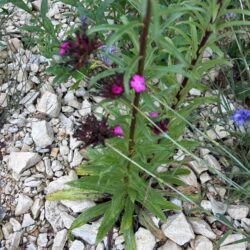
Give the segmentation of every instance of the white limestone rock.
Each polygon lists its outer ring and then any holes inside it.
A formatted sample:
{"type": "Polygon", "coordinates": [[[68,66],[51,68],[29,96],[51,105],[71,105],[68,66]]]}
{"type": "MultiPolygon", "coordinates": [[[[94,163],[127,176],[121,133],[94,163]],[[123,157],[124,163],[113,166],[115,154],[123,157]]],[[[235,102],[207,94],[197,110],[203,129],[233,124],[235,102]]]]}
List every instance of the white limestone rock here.
{"type": "Polygon", "coordinates": [[[56,234],[56,235],[54,239],[54,244],[53,242],[52,250],[63,250],[67,239],[67,231],[68,230],[64,229],[60,231],[56,234]]]}
{"type": "Polygon", "coordinates": [[[188,220],[190,223],[192,227],[195,234],[199,234],[207,237],[208,238],[213,240],[216,239],[216,235],[215,234],[212,230],[208,223],[201,219],[196,217],[191,217],[193,218],[188,218],[188,220]]]}
{"type": "Polygon", "coordinates": [[[190,171],[191,172],[187,175],[183,175],[179,176],[180,181],[181,180],[188,185],[198,188],[199,188],[199,186],[196,175],[194,173],[190,168],[186,167],[184,167],[190,171]]]}
{"type": "Polygon", "coordinates": [[[41,158],[38,153],[28,152],[11,152],[9,158],[9,166],[16,174],[20,174],[24,171],[33,166],[40,161],[41,158]]]}
{"type": "Polygon", "coordinates": [[[203,236],[197,236],[194,242],[194,250],[213,250],[213,245],[211,241],[205,237],[203,236]]]}
{"type": "Polygon", "coordinates": [[[214,215],[219,214],[225,214],[225,213],[227,210],[227,204],[225,204],[221,202],[217,201],[212,197],[211,196],[210,202],[211,200],[211,203],[212,213],[213,211],[214,215]]]}
{"type": "Polygon", "coordinates": [[[74,240],[72,244],[69,249],[70,250],[84,250],[85,248],[84,244],[80,241],[78,240],[74,240]]]}
{"type": "Polygon", "coordinates": [[[208,154],[204,156],[204,160],[207,162],[208,166],[210,172],[214,173],[216,170],[221,171],[221,166],[215,157],[212,155],[210,155],[208,154]]]}
{"type": "Polygon", "coordinates": [[[227,211],[227,212],[229,215],[231,217],[236,220],[240,220],[247,217],[247,216],[249,212],[249,208],[247,206],[243,205],[229,205],[227,211]]]}
{"type": "Polygon", "coordinates": [[[42,113],[46,114],[50,117],[58,117],[61,109],[61,104],[59,96],[49,91],[45,91],[38,103],[37,108],[38,111],[42,113]]]}
{"type": "Polygon", "coordinates": [[[157,249],[160,250],[181,250],[183,249],[174,242],[170,240],[167,240],[167,241],[164,245],[157,249]]]}
{"type": "Polygon", "coordinates": [[[12,218],[11,217],[9,222],[12,224],[13,228],[13,230],[14,232],[19,231],[22,229],[21,224],[20,225],[19,221],[15,220],[17,219],[12,218]]]}
{"type": "Polygon", "coordinates": [[[25,214],[28,210],[29,212],[29,210],[33,204],[33,200],[29,197],[23,194],[20,194],[19,196],[17,205],[15,211],[15,215],[18,216],[22,214],[25,214]]]}
{"type": "Polygon", "coordinates": [[[54,140],[54,134],[53,130],[47,121],[44,120],[42,121],[33,122],[32,125],[32,130],[31,135],[37,147],[45,148],[46,147],[52,144],[54,140]]]}
{"type": "Polygon", "coordinates": [[[72,233],[73,236],[81,239],[85,241],[89,244],[91,245],[95,244],[97,234],[98,230],[98,229],[100,225],[99,223],[93,223],[91,224],[86,224],[73,230],[72,233]]]}
{"type": "Polygon", "coordinates": [[[250,233],[250,219],[248,218],[244,218],[242,219],[241,220],[241,227],[248,233],[250,233]]]}
{"type": "Polygon", "coordinates": [[[43,202],[40,198],[36,198],[31,208],[31,212],[34,219],[38,218],[38,217],[40,213],[41,208],[43,204],[43,202]]]}
{"type": "Polygon", "coordinates": [[[47,233],[40,233],[38,236],[37,242],[38,246],[42,247],[46,247],[48,243],[48,239],[47,235],[48,237],[47,233]]]}
{"type": "Polygon", "coordinates": [[[193,230],[191,226],[186,219],[185,215],[182,213],[180,213],[169,217],[167,222],[162,225],[162,230],[167,237],[179,245],[183,245],[191,240],[195,238],[195,236],[193,230]]]}
{"type": "Polygon", "coordinates": [[[35,222],[32,218],[30,214],[24,214],[22,225],[22,228],[25,228],[30,226],[34,224],[35,222]]]}
{"type": "Polygon", "coordinates": [[[192,161],[189,163],[192,168],[196,173],[197,174],[199,175],[203,172],[208,170],[207,166],[201,162],[196,161],[192,161]]]}
{"type": "Polygon", "coordinates": [[[246,241],[241,243],[236,244],[232,244],[235,242],[239,240],[241,240],[245,237],[243,235],[239,234],[232,234],[230,235],[223,241],[219,250],[246,250],[247,248],[247,243],[246,241]]]}
{"type": "Polygon", "coordinates": [[[75,167],[81,164],[83,157],[79,151],[80,150],[75,149],[74,151],[72,163],[71,161],[70,165],[71,167],[75,167]]]}
{"type": "Polygon", "coordinates": [[[140,227],[138,231],[135,233],[136,247],[137,250],[152,250],[154,247],[156,243],[156,239],[155,238],[150,231],[145,229],[141,227],[140,227]]]}

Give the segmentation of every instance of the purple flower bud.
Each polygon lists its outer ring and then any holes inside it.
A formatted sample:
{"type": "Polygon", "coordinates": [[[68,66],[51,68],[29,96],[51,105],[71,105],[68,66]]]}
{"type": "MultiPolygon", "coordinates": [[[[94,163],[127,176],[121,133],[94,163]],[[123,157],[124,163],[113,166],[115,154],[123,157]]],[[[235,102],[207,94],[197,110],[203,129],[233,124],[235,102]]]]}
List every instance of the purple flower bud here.
{"type": "Polygon", "coordinates": [[[122,137],[124,136],[122,127],[118,126],[117,126],[113,128],[113,133],[115,136],[122,137]]]}
{"type": "Polygon", "coordinates": [[[151,112],[147,115],[150,117],[158,117],[159,115],[159,113],[157,112],[151,112]]]}

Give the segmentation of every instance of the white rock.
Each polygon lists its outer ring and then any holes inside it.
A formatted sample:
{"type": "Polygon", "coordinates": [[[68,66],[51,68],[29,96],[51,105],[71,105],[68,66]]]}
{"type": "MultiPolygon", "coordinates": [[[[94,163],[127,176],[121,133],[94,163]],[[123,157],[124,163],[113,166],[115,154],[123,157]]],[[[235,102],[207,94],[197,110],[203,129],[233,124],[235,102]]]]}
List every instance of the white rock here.
{"type": "Polygon", "coordinates": [[[221,202],[217,201],[213,198],[211,198],[210,201],[211,201],[212,211],[214,214],[214,215],[219,214],[225,214],[225,213],[227,210],[227,204],[225,204],[221,202]]]}
{"type": "Polygon", "coordinates": [[[54,231],[56,232],[64,228],[64,225],[63,220],[61,216],[61,212],[58,208],[58,202],[56,201],[46,201],[45,204],[45,217],[47,220],[51,225],[54,231]]]}
{"type": "Polygon", "coordinates": [[[23,232],[21,231],[22,232],[17,232],[13,233],[10,237],[10,246],[6,248],[9,250],[14,250],[19,249],[20,242],[22,237],[23,232]]]}
{"type": "Polygon", "coordinates": [[[201,219],[197,217],[192,217],[194,218],[188,218],[188,220],[190,223],[193,229],[194,233],[202,235],[207,237],[208,238],[213,240],[216,239],[216,235],[215,234],[212,230],[208,223],[201,219]]]}
{"type": "Polygon", "coordinates": [[[141,227],[140,227],[138,231],[135,233],[136,247],[137,250],[152,250],[154,247],[156,243],[156,239],[155,238],[150,231],[147,230],[141,227]]]}
{"type": "Polygon", "coordinates": [[[25,95],[25,97],[20,100],[20,104],[24,104],[26,108],[27,106],[28,108],[28,106],[33,104],[36,99],[38,98],[39,94],[40,93],[33,90],[30,91],[30,92],[25,95]]]}
{"type": "Polygon", "coordinates": [[[64,229],[60,231],[56,234],[56,235],[54,239],[54,244],[53,242],[52,250],[63,250],[67,239],[67,231],[68,230],[64,229]]]}
{"type": "Polygon", "coordinates": [[[195,237],[193,230],[191,226],[187,221],[186,218],[183,213],[180,213],[169,217],[167,223],[164,223],[162,226],[162,230],[167,237],[179,245],[183,245],[188,242],[192,239],[196,238],[195,237]]]}
{"type": "Polygon", "coordinates": [[[34,224],[35,222],[30,215],[31,214],[24,214],[22,225],[22,228],[28,227],[34,224]]]}
{"type": "Polygon", "coordinates": [[[189,170],[191,172],[187,175],[182,175],[178,177],[181,180],[188,185],[198,188],[199,188],[199,186],[196,175],[194,173],[190,168],[184,167],[184,168],[189,170]]]}
{"type": "Polygon", "coordinates": [[[71,250],[84,250],[85,248],[84,244],[80,241],[78,240],[74,240],[70,248],[68,249],[71,250]]]}
{"type": "Polygon", "coordinates": [[[91,207],[95,206],[95,202],[94,202],[90,200],[79,200],[81,201],[75,200],[77,201],[71,200],[62,200],[61,203],[71,209],[74,213],[78,213],[82,212],[87,209],[91,207]]]}
{"type": "Polygon", "coordinates": [[[243,205],[229,205],[227,211],[227,212],[233,219],[240,220],[247,217],[247,216],[249,212],[249,208],[247,206],[243,205]]]}
{"type": "Polygon", "coordinates": [[[213,245],[211,241],[205,237],[203,236],[197,236],[194,243],[194,250],[213,250],[213,245]]]}
{"type": "Polygon", "coordinates": [[[205,172],[201,174],[200,177],[201,184],[203,184],[209,181],[210,179],[211,181],[211,179],[210,175],[206,172],[205,172]]]}
{"type": "Polygon", "coordinates": [[[189,163],[194,171],[199,175],[203,172],[209,169],[207,167],[206,164],[205,166],[203,162],[193,161],[192,161],[189,163]]]}
{"type": "Polygon", "coordinates": [[[5,223],[2,227],[2,231],[5,239],[9,239],[11,234],[13,231],[13,227],[11,223],[9,222],[5,223]]]}
{"type": "Polygon", "coordinates": [[[183,249],[174,242],[170,240],[167,240],[167,241],[164,245],[157,249],[160,250],[181,250],[183,249]]]}
{"type": "Polygon", "coordinates": [[[58,171],[62,169],[63,169],[63,165],[59,162],[61,161],[56,160],[55,159],[52,163],[51,167],[54,172],[58,171]]]}
{"type": "Polygon", "coordinates": [[[229,136],[230,135],[228,131],[227,131],[225,127],[219,125],[215,125],[214,128],[216,134],[218,139],[222,139],[229,136]]]}
{"type": "Polygon", "coordinates": [[[42,233],[38,235],[38,237],[37,242],[38,246],[42,247],[46,247],[48,242],[47,233],[42,233]]]}
{"type": "Polygon", "coordinates": [[[67,130],[65,131],[69,134],[72,134],[73,132],[73,127],[74,125],[72,120],[68,118],[64,115],[61,113],[59,116],[60,122],[61,120],[62,126],[67,130]]]}
{"type": "Polygon", "coordinates": [[[35,219],[39,216],[41,208],[43,203],[41,199],[40,198],[36,198],[31,208],[31,211],[34,219],[35,219]]]}
{"type": "Polygon", "coordinates": [[[91,224],[86,224],[73,230],[72,233],[72,235],[78,238],[80,238],[85,241],[89,244],[91,245],[95,244],[95,242],[99,226],[99,224],[97,223],[93,223],[90,225],[91,224]]]}
{"type": "Polygon", "coordinates": [[[29,197],[25,195],[21,194],[19,194],[18,202],[15,210],[15,215],[18,216],[27,212],[31,207],[33,203],[33,200],[29,197]]]}
{"type": "Polygon", "coordinates": [[[69,146],[70,144],[70,149],[74,150],[75,149],[81,145],[82,143],[82,141],[79,141],[71,135],[70,138],[70,142],[69,146]]]}
{"type": "Polygon", "coordinates": [[[91,113],[91,104],[87,99],[82,102],[82,107],[80,111],[79,109],[79,112],[81,116],[85,116],[91,113]]]}
{"type": "Polygon", "coordinates": [[[223,241],[219,250],[246,250],[247,246],[247,242],[237,243],[239,244],[232,244],[235,242],[239,240],[242,240],[244,238],[243,235],[239,234],[232,234],[230,235],[223,241]]]}
{"type": "Polygon", "coordinates": [[[206,200],[202,200],[201,203],[201,208],[202,206],[205,210],[212,211],[212,206],[210,201],[206,200]]]}
{"type": "Polygon", "coordinates": [[[241,220],[241,227],[248,233],[250,233],[250,219],[248,218],[244,218],[242,219],[241,220]]]}
{"type": "Polygon", "coordinates": [[[49,193],[65,189],[69,189],[70,187],[66,185],[66,183],[72,181],[76,179],[71,176],[63,176],[59,178],[54,181],[50,182],[47,188],[47,193],[49,193]]]}
{"type": "Polygon", "coordinates": [[[221,171],[221,166],[214,156],[210,155],[205,155],[204,158],[205,162],[206,160],[210,171],[214,172],[215,170],[213,169],[219,170],[217,171],[221,171]]]}
{"type": "Polygon", "coordinates": [[[200,96],[201,95],[201,91],[197,89],[193,88],[189,91],[190,96],[191,95],[196,96],[200,96]]]}
{"type": "Polygon", "coordinates": [[[74,217],[65,212],[61,212],[61,214],[60,214],[63,221],[65,227],[68,229],[70,228],[72,224],[75,219],[74,217]]]}
{"type": "Polygon", "coordinates": [[[19,231],[22,229],[21,225],[16,219],[12,218],[11,217],[9,222],[12,224],[13,228],[13,230],[14,232],[19,231]]]}
{"type": "Polygon", "coordinates": [[[9,166],[15,173],[20,174],[25,170],[33,166],[40,161],[41,157],[36,153],[30,152],[11,152],[9,158],[9,166]]]}
{"type": "Polygon", "coordinates": [[[36,145],[37,146],[43,148],[44,148],[52,144],[54,140],[54,134],[53,130],[49,124],[49,123],[43,120],[43,121],[32,122],[32,130],[31,135],[36,145]]]}
{"type": "Polygon", "coordinates": [[[42,96],[38,103],[37,108],[37,109],[39,112],[47,114],[50,117],[58,117],[61,109],[61,104],[59,96],[55,94],[48,91],[46,91],[42,96]]]}
{"type": "Polygon", "coordinates": [[[25,250],[37,250],[37,247],[34,245],[36,244],[30,243],[27,245],[25,250]]]}
{"type": "Polygon", "coordinates": [[[68,155],[70,150],[69,151],[69,147],[66,145],[61,145],[59,146],[60,150],[60,154],[63,156],[68,155]]]}
{"type": "Polygon", "coordinates": [[[70,165],[71,167],[75,167],[81,164],[83,157],[77,149],[75,149],[74,152],[73,159],[70,165]]]}
{"type": "Polygon", "coordinates": [[[64,103],[67,104],[67,105],[77,109],[80,109],[81,107],[81,103],[78,102],[76,97],[75,97],[73,92],[71,91],[70,91],[65,95],[64,99],[64,103]]]}
{"type": "Polygon", "coordinates": [[[0,107],[7,107],[7,94],[5,93],[0,93],[0,107]]]}

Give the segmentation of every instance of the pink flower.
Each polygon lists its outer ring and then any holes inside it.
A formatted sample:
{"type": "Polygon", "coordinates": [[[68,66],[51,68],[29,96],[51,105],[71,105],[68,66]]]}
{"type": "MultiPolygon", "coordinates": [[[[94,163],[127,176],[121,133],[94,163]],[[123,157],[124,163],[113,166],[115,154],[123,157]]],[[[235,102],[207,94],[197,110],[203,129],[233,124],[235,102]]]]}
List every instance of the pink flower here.
{"type": "Polygon", "coordinates": [[[65,53],[65,49],[60,49],[59,52],[59,53],[62,57],[65,53]]]}
{"type": "Polygon", "coordinates": [[[139,93],[146,90],[145,81],[144,77],[137,74],[135,74],[130,81],[130,85],[132,89],[133,88],[137,94],[138,93],[139,93]]]}
{"type": "Polygon", "coordinates": [[[68,47],[70,43],[69,42],[65,42],[61,44],[60,47],[62,49],[66,49],[68,47]]]}
{"type": "Polygon", "coordinates": [[[123,88],[120,86],[116,84],[114,84],[111,86],[111,90],[112,94],[118,95],[122,93],[123,92],[123,88]]]}
{"type": "Polygon", "coordinates": [[[118,126],[117,126],[113,128],[113,134],[116,136],[123,137],[123,131],[122,127],[118,126]]]}
{"type": "Polygon", "coordinates": [[[159,113],[157,112],[151,112],[147,115],[150,117],[158,117],[159,115],[159,113]]]}

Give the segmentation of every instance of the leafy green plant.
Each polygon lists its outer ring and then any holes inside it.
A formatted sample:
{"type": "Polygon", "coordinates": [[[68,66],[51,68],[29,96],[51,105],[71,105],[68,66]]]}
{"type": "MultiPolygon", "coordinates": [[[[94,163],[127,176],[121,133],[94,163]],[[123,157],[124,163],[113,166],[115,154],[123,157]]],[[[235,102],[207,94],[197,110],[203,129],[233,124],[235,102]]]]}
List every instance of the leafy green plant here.
{"type": "MultiPolygon", "coordinates": [[[[186,133],[188,126],[192,126],[194,114],[200,105],[217,101],[216,97],[189,97],[188,93],[193,88],[203,91],[210,87],[200,81],[206,73],[217,65],[228,65],[217,42],[232,34],[224,31],[231,27],[250,25],[249,20],[226,20],[225,16],[228,12],[250,14],[248,11],[228,8],[230,1],[226,0],[186,1],[178,1],[169,5],[168,1],[135,0],[130,1],[90,1],[65,0],[61,1],[76,8],[80,16],[84,15],[87,19],[82,22],[82,27],[64,39],[60,45],[46,16],[48,2],[42,1],[42,9],[39,18],[43,34],[51,34],[52,44],[59,46],[56,52],[61,55],[60,62],[52,61],[48,72],[54,73],[56,82],[66,81],[70,76],[76,80],[71,89],[76,88],[81,80],[85,80],[92,95],[105,97],[98,105],[105,109],[103,114],[89,115],[86,120],[76,131],[75,136],[83,140],[87,148],[84,154],[86,161],[76,169],[80,179],[68,183],[71,189],[46,195],[48,200],[73,199],[92,199],[97,202],[96,206],[88,209],[78,216],[69,231],[102,216],[103,217],[97,236],[96,243],[100,242],[103,238],[114,226],[118,225],[125,238],[125,249],[136,249],[134,235],[135,219],[148,228],[160,239],[164,238],[154,227],[150,227],[150,213],[165,222],[168,210],[176,210],[180,208],[169,201],[171,196],[170,189],[178,194],[178,198],[185,199],[198,206],[197,197],[180,192],[177,187],[186,185],[178,177],[190,173],[184,166],[188,160],[176,161],[174,157],[178,149],[198,160],[201,160],[192,153],[199,143],[188,137],[186,133]],[[209,47],[215,52],[211,60],[203,60],[203,52],[209,47]],[[164,171],[159,171],[159,167],[163,167],[164,171]],[[115,51],[109,50],[115,46],[115,51]]],[[[239,188],[236,183],[225,177],[217,170],[217,175],[227,180],[230,185],[239,188]]],[[[12,1],[19,7],[29,12],[23,1],[12,1]]],[[[49,52],[55,51],[55,46],[49,52]]]]}

